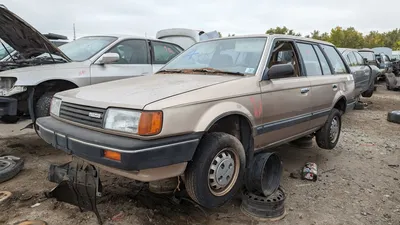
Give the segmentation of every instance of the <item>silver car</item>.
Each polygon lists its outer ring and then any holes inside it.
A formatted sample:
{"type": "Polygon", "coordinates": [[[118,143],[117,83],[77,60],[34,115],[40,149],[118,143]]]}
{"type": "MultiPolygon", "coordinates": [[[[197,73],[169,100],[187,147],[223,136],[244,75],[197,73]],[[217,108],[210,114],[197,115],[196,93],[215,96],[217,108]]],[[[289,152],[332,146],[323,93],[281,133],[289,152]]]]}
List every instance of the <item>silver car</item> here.
{"type": "Polygon", "coordinates": [[[53,44],[43,35],[19,17],[5,8],[0,7],[0,21],[4,32],[0,33],[0,38],[19,53],[20,58],[5,62],[0,62],[0,118],[3,122],[12,123],[17,121],[20,115],[29,113],[32,118],[40,117],[49,115],[50,102],[53,95],[57,92],[98,83],[131,77],[149,75],[155,73],[167,62],[184,50],[179,45],[161,40],[132,36],[92,36],[84,37],[58,47],[53,44]]]}

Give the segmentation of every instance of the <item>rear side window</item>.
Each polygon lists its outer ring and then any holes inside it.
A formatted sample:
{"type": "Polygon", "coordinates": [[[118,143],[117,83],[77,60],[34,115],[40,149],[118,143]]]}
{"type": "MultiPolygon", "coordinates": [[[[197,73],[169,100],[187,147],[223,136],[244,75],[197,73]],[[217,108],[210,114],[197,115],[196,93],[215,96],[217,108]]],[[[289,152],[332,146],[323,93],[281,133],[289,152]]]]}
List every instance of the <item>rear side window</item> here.
{"type": "Polygon", "coordinates": [[[171,44],[158,42],[151,42],[153,43],[154,57],[154,63],[157,64],[165,64],[181,52],[181,49],[180,49],[175,46],[171,44]]]}
{"type": "Polygon", "coordinates": [[[323,49],[327,56],[330,61],[333,68],[334,69],[333,74],[346,74],[347,72],[345,64],[339,54],[335,49],[333,46],[323,45],[321,45],[322,49],[323,49]]]}
{"type": "Polygon", "coordinates": [[[323,70],[323,74],[326,75],[331,75],[331,70],[327,61],[325,57],[322,52],[318,46],[315,45],[313,46],[316,52],[320,62],[322,70],[323,70]]]}
{"type": "Polygon", "coordinates": [[[308,44],[299,43],[298,46],[301,55],[305,66],[307,76],[315,76],[322,75],[321,66],[320,66],[318,58],[315,51],[314,50],[312,45],[308,44]]]}

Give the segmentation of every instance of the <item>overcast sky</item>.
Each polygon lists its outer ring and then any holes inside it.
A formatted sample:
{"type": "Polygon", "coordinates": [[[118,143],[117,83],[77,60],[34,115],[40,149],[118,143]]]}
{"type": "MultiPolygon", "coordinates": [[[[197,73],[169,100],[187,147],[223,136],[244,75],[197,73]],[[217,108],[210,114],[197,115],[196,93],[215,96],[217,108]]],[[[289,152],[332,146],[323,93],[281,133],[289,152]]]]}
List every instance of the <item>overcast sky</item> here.
{"type": "Polygon", "coordinates": [[[2,4],[25,20],[43,33],[51,32],[66,35],[72,40],[73,34],[73,23],[76,24],[77,37],[94,34],[129,34],[154,37],[158,30],[169,28],[187,28],[207,31],[218,30],[225,36],[229,33],[242,34],[255,34],[264,33],[269,28],[279,26],[286,26],[304,35],[309,33],[316,29],[323,32],[328,31],[334,26],[353,27],[362,32],[366,33],[371,30],[386,31],[399,27],[399,16],[400,0],[373,1],[369,0],[287,0],[283,1],[259,0],[142,0],[67,0],[63,1],[57,0],[3,0],[2,4]],[[385,10],[380,10],[379,3],[385,2],[385,10]],[[385,14],[376,15],[376,13],[385,11],[385,14]]]}

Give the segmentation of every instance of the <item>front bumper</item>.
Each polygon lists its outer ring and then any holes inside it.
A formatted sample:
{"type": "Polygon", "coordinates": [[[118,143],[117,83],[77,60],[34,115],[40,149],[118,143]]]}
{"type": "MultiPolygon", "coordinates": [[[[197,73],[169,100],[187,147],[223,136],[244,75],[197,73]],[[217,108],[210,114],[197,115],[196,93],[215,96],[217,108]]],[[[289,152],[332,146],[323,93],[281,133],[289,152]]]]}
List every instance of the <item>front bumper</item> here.
{"type": "Polygon", "coordinates": [[[13,116],[17,115],[17,105],[18,107],[17,99],[12,98],[8,97],[0,97],[0,116],[4,116],[7,115],[13,116]]]}
{"type": "Polygon", "coordinates": [[[127,171],[135,171],[166,166],[190,161],[194,154],[202,134],[203,133],[195,133],[184,135],[153,140],[141,140],[125,137],[108,134],[72,125],[58,120],[52,117],[43,117],[37,119],[38,133],[42,139],[56,148],[81,158],[85,160],[109,167],[127,171]],[[112,150],[121,154],[121,161],[110,160],[104,157],[104,150],[112,150]]]}

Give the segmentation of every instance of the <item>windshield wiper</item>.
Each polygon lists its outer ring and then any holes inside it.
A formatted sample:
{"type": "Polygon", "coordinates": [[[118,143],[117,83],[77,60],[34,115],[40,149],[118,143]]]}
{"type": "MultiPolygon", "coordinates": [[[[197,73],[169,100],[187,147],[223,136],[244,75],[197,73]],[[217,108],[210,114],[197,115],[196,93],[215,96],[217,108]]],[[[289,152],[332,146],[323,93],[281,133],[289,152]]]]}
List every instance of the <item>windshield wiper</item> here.
{"type": "Polygon", "coordinates": [[[242,76],[246,74],[239,72],[235,72],[220,70],[215,69],[211,68],[200,68],[198,69],[192,69],[193,72],[203,72],[217,74],[221,74],[238,75],[242,75],[242,76]]]}
{"type": "Polygon", "coordinates": [[[42,56],[44,57],[39,57],[36,59],[43,60],[47,60],[55,62],[67,62],[67,60],[63,58],[57,58],[46,56],[42,56]]]}

